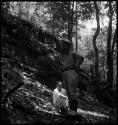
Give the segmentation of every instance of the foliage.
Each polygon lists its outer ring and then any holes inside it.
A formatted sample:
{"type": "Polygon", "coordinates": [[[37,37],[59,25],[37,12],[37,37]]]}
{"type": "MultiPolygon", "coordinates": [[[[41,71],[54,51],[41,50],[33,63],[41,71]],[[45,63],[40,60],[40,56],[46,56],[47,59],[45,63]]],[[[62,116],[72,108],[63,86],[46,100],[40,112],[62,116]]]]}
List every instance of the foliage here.
{"type": "MultiPolygon", "coordinates": [[[[59,30],[58,30],[60,33],[60,35],[62,31],[65,35],[63,35],[68,37],[65,38],[67,38],[69,37],[66,35],[68,33],[63,31],[67,31],[69,27],[68,28],[68,23],[71,23],[67,21],[69,21],[68,17],[69,15],[69,17],[72,16],[72,28],[75,24],[76,26],[76,10],[77,12],[78,21],[79,20],[86,20],[90,19],[92,15],[94,12],[93,3],[89,2],[70,2],[70,11],[71,11],[69,14],[69,10],[68,6],[69,2],[49,2],[47,5],[48,8],[47,13],[50,13],[51,15],[51,20],[48,21],[51,22],[53,21],[54,26],[53,24],[52,28],[56,28],[54,27],[57,26],[59,27],[59,30]],[[77,3],[77,10],[75,8],[75,3],[77,3]],[[54,18],[54,22],[53,20],[54,18]]],[[[73,29],[72,32],[74,32],[73,29]]]]}
{"type": "Polygon", "coordinates": [[[85,2],[79,2],[78,11],[78,16],[80,20],[83,20],[81,21],[92,19],[90,18],[94,15],[93,14],[95,11],[94,7],[93,2],[87,2],[83,1],[85,2]]]}
{"type": "Polygon", "coordinates": [[[35,72],[41,75],[42,74],[43,74],[43,70],[46,70],[47,73],[44,74],[45,78],[46,77],[49,75],[48,72],[51,72],[50,77],[51,81],[53,81],[52,77],[56,75],[57,78],[58,76],[58,68],[60,64],[60,63],[54,65],[54,62],[59,58],[56,54],[57,47],[56,46],[58,41],[56,37],[54,36],[53,36],[47,32],[44,32],[41,28],[37,28],[31,23],[25,20],[24,20],[12,15],[7,15],[10,17],[8,18],[3,15],[2,16],[2,22],[3,20],[2,27],[2,45],[4,48],[2,55],[4,57],[11,58],[11,57],[16,60],[15,64],[16,62],[19,66],[20,63],[31,66],[31,67],[35,66],[36,67],[42,67],[42,71],[39,73],[40,72],[35,72]],[[41,64],[41,57],[44,56],[44,62],[45,63],[41,64]],[[47,65],[48,69],[46,69],[45,65],[46,67],[47,65]],[[52,68],[55,67],[57,68],[52,68]]]}
{"type": "MultiPolygon", "coordinates": [[[[62,79],[62,64],[57,52],[58,48],[57,44],[59,40],[53,35],[52,35],[33,24],[33,23],[20,18],[12,15],[7,11],[7,9],[2,8],[1,19],[2,22],[1,29],[2,53],[1,64],[2,71],[1,69],[2,81],[1,85],[2,91],[2,96],[1,100],[2,102],[1,107],[2,111],[1,113],[2,117],[1,120],[6,123],[12,123],[10,124],[19,123],[54,123],[52,124],[58,123],[62,123],[66,124],[70,123],[74,124],[83,123],[97,123],[102,122],[109,123],[109,121],[116,122],[115,115],[110,112],[111,108],[109,108],[98,102],[99,99],[97,93],[95,98],[92,94],[85,90],[85,95],[81,98],[79,98],[79,109],[78,111],[80,120],[77,117],[77,121],[73,120],[74,116],[67,116],[67,117],[60,115],[59,110],[55,108],[52,104],[52,91],[48,87],[54,89],[56,86],[56,82],[58,79],[62,79]],[[110,117],[100,118],[99,111],[105,115],[110,117]],[[87,113],[91,110],[95,115],[94,111],[98,112],[98,116],[92,116],[91,112],[87,113]],[[48,84],[44,85],[41,84],[48,84]],[[96,97],[98,98],[97,101],[96,97]]],[[[109,101],[108,96],[101,96],[102,101],[105,100],[109,101]]],[[[87,82],[86,80],[81,79],[81,82],[87,82]]],[[[104,95],[104,90],[100,94],[104,95]]],[[[20,2],[21,10],[23,6],[22,6],[20,2]]],[[[86,90],[86,84],[84,87],[86,90]]],[[[114,91],[110,91],[111,93],[114,91]]],[[[88,85],[87,88],[88,90],[88,85]]],[[[110,96],[113,97],[115,96],[110,96]]]]}

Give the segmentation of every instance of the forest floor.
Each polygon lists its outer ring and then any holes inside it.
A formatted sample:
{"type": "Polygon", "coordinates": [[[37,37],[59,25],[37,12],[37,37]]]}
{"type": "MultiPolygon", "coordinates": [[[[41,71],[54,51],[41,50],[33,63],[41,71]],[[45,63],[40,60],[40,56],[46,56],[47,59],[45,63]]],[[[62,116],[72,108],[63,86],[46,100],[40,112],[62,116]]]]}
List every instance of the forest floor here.
{"type": "MultiPolygon", "coordinates": [[[[93,123],[106,123],[104,124],[112,123],[116,123],[117,121],[117,110],[116,108],[112,109],[103,104],[99,102],[93,94],[89,92],[86,92],[84,97],[82,98],[78,98],[78,114],[82,115],[82,120],[78,115],[78,119],[75,120],[71,117],[70,119],[60,114],[58,109],[55,108],[52,103],[52,94],[53,90],[50,90],[47,86],[42,84],[42,82],[37,81],[34,74],[35,74],[37,69],[34,68],[29,66],[29,61],[24,61],[28,63],[23,64],[24,58],[21,57],[25,56],[30,60],[32,56],[31,57],[29,56],[33,53],[31,52],[37,49],[36,48],[30,49],[33,45],[37,46],[37,44],[32,44],[35,41],[32,42],[28,40],[22,34],[24,30],[24,24],[20,27],[19,25],[24,23],[25,22],[17,18],[17,21],[12,21],[12,18],[5,17],[8,19],[3,18],[1,21],[6,22],[2,27],[2,47],[1,70],[1,79],[2,77],[1,88],[2,93],[1,100],[1,118],[2,122],[10,124],[21,124],[28,123],[32,124],[33,123],[56,124],[60,123],[64,124],[93,123]],[[20,23],[15,23],[18,22],[21,21],[20,23]],[[22,27],[23,30],[20,30],[21,28],[22,27]],[[25,51],[25,50],[29,50],[30,51],[25,51]],[[27,53],[26,55],[24,54],[27,53]]],[[[50,80],[48,84],[51,84],[50,80]]],[[[29,37],[29,32],[28,35],[29,37]]]]}
{"type": "Polygon", "coordinates": [[[82,99],[78,99],[79,104],[78,105],[78,114],[82,115],[82,120],[78,121],[78,122],[76,121],[72,119],[67,120],[65,117],[61,117],[61,116],[58,110],[52,104],[52,90],[48,89],[48,87],[35,80],[34,80],[30,77],[30,73],[24,71],[17,67],[11,67],[9,60],[3,59],[2,57],[2,80],[3,78],[2,85],[2,94],[3,92],[2,98],[4,98],[4,96],[9,90],[15,86],[16,82],[21,78],[24,83],[24,85],[10,95],[7,100],[5,104],[2,105],[2,118],[3,122],[7,122],[7,121],[13,124],[16,123],[46,123],[50,124],[61,123],[68,124],[72,123],[77,124],[79,121],[79,123],[116,123],[117,119],[117,113],[116,109],[113,109],[113,110],[105,105],[101,104],[96,98],[95,96],[88,92],[87,91],[85,95],[82,99]],[[18,73],[20,76],[18,79],[18,73]],[[6,74],[7,72],[7,76],[6,78],[6,74]]]}

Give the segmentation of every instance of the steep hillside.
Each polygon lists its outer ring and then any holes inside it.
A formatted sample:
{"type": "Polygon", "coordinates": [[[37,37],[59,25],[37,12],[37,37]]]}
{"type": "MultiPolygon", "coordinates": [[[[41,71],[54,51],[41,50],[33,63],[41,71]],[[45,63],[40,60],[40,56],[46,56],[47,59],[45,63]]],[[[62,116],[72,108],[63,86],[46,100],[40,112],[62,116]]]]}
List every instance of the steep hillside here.
{"type": "Polygon", "coordinates": [[[26,65],[31,67],[35,67],[37,70],[36,72],[35,70],[35,75],[38,79],[43,77],[45,78],[41,81],[46,84],[50,87],[54,86],[54,83],[59,76],[60,78],[60,68],[59,70],[60,60],[57,58],[59,58],[56,53],[57,47],[58,39],[47,32],[42,30],[41,28],[37,28],[32,24],[29,22],[25,20],[19,19],[20,18],[8,14],[6,17],[3,13],[2,15],[2,24],[1,28],[2,52],[2,57],[10,58],[10,59],[14,60],[15,63],[26,65]],[[49,81],[53,84],[51,85],[47,83],[47,82],[48,81],[49,81]],[[47,78],[47,81],[43,80],[46,78],[47,78]],[[45,75],[44,73],[45,70],[45,75]],[[47,77],[48,76],[49,76],[51,77],[47,77]],[[56,80],[55,78],[56,76],[56,80]]]}
{"type": "MultiPolygon", "coordinates": [[[[41,122],[41,121],[46,120],[46,123],[50,119],[51,120],[51,114],[55,115],[55,117],[58,115],[57,110],[53,107],[52,102],[52,90],[48,89],[49,88],[45,85],[40,84],[42,83],[46,84],[45,80],[43,77],[47,77],[47,80],[49,87],[55,86],[53,85],[57,83],[55,82],[58,77],[58,64],[55,70],[52,66],[56,60],[52,60],[51,56],[49,55],[54,55],[55,50],[45,45],[49,45],[51,43],[44,44],[44,38],[42,34],[48,39],[47,42],[51,39],[55,42],[57,39],[49,34],[45,32],[44,32],[40,29],[36,29],[36,27],[28,21],[22,20],[17,17],[13,16],[9,14],[6,16],[3,12],[2,14],[1,37],[2,45],[1,68],[2,68],[1,72],[2,76],[2,85],[1,83],[2,96],[1,100],[2,104],[2,121],[9,123],[29,123],[36,122],[37,120],[41,122]],[[50,116],[47,120],[45,119],[46,115],[43,114],[47,114],[46,113],[50,116]],[[39,118],[42,114],[43,116],[44,117],[39,118]],[[51,84],[51,80],[52,78],[53,82],[51,84]]],[[[53,122],[53,117],[52,120],[53,122]]]]}
{"type": "Polygon", "coordinates": [[[116,120],[116,116],[114,113],[110,114],[111,109],[100,104],[94,95],[90,95],[90,92],[86,94],[85,98],[81,99],[78,99],[79,103],[78,108],[78,113],[83,117],[76,118],[76,120],[72,117],[66,117],[61,115],[59,110],[55,108],[52,104],[52,90],[55,88],[57,79],[61,79],[62,77],[61,61],[56,52],[58,48],[57,49],[57,45],[58,39],[44,31],[35,27],[34,25],[27,21],[19,19],[18,17],[13,16],[9,14],[6,15],[2,12],[1,39],[2,50],[1,61],[1,75],[2,79],[1,86],[2,93],[1,100],[1,118],[2,122],[15,124],[20,123],[48,123],[46,124],[53,123],[51,124],[60,123],[70,124],[72,123],[76,124],[81,123],[109,123],[111,119],[114,123],[116,120]]]}

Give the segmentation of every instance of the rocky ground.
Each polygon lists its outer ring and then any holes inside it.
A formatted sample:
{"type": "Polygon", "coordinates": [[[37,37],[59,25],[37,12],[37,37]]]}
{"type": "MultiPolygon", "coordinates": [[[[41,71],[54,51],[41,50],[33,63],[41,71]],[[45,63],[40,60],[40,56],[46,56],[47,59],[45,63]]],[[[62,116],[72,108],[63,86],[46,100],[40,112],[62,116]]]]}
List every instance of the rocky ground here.
{"type": "MultiPolygon", "coordinates": [[[[84,98],[78,99],[79,104],[78,105],[78,114],[82,115],[82,120],[76,121],[73,119],[65,119],[67,118],[61,116],[58,109],[55,108],[52,104],[52,90],[48,89],[48,87],[33,79],[30,72],[26,72],[23,68],[20,68],[16,66],[12,66],[10,62],[10,59],[4,58],[3,57],[1,61],[2,67],[2,97],[2,101],[3,101],[8,92],[14,88],[18,83],[23,82],[23,85],[18,89],[11,93],[7,98],[4,104],[1,104],[2,108],[2,121],[14,124],[21,123],[49,123],[53,124],[56,123],[63,123],[68,124],[72,123],[77,124],[78,122],[80,123],[115,123],[117,119],[116,118],[116,111],[115,109],[113,110],[100,103],[95,97],[95,96],[89,93],[86,93],[84,98]]],[[[35,72],[35,69],[31,69],[34,70],[35,72]]],[[[24,65],[20,66],[23,67],[23,66],[24,65]]]]}

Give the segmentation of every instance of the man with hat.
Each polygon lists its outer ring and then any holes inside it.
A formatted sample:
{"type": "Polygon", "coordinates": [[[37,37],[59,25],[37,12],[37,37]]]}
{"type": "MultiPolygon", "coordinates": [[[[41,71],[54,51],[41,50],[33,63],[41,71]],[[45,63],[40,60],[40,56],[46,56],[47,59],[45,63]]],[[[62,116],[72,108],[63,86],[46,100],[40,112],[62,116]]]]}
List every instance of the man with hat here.
{"type": "Polygon", "coordinates": [[[78,80],[78,75],[75,69],[79,66],[81,65],[84,60],[84,58],[76,53],[74,52],[72,52],[72,43],[68,40],[61,40],[60,43],[61,44],[60,51],[62,57],[63,63],[63,83],[65,90],[66,88],[67,95],[69,99],[69,103],[70,111],[76,114],[77,110],[78,101],[77,100],[78,96],[77,96],[78,80]]]}

